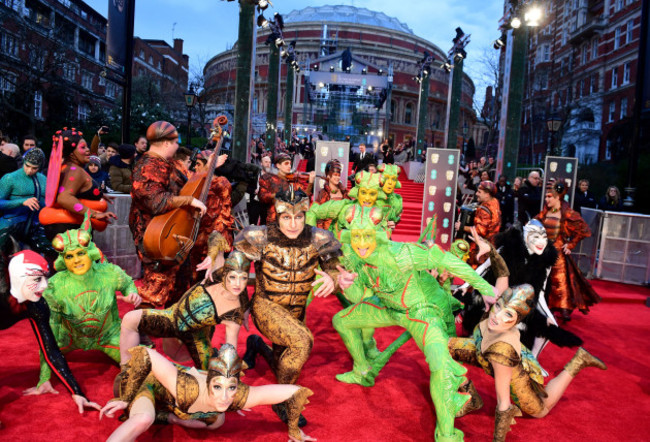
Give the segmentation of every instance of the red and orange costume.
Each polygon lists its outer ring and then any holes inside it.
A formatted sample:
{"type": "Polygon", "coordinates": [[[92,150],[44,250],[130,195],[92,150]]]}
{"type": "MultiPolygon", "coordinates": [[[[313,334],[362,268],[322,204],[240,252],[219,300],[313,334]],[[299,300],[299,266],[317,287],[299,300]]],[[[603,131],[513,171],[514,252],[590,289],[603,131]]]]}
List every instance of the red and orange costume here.
{"type": "Polygon", "coordinates": [[[132,201],[129,222],[138,254],[143,263],[143,285],[140,291],[143,308],[160,307],[173,304],[191,286],[192,264],[196,265],[197,256],[204,257],[207,252],[207,240],[212,231],[219,231],[232,245],[232,237],[230,231],[233,221],[231,213],[230,184],[225,177],[213,177],[206,205],[208,210],[202,218],[198,237],[188,259],[181,265],[174,263],[166,264],[147,257],[143,244],[143,238],[147,227],[153,218],[176,208],[189,205],[194,197],[178,195],[188,178],[177,167],[175,161],[166,159],[153,152],[147,152],[135,165],[132,176],[133,185],[131,193],[132,201]]]}
{"type": "MultiPolygon", "coordinates": [[[[492,243],[495,236],[500,230],[501,220],[499,200],[493,197],[491,200],[481,204],[476,210],[474,225],[479,236],[492,243]]],[[[472,242],[470,248],[470,256],[468,263],[475,268],[479,265],[487,260],[488,255],[486,254],[477,260],[476,256],[478,252],[478,247],[475,242],[472,242]]]]}
{"type": "Polygon", "coordinates": [[[261,204],[267,207],[267,213],[266,224],[276,221],[276,213],[274,205],[275,197],[278,192],[286,192],[292,184],[295,191],[299,189],[311,196],[313,189],[313,183],[306,183],[297,179],[288,180],[286,177],[269,173],[263,173],[259,179],[259,187],[258,198],[261,204]]]}
{"type": "MultiPolygon", "coordinates": [[[[332,191],[329,182],[326,182],[323,188],[319,191],[318,196],[314,201],[315,203],[322,204],[333,199],[348,199],[348,191],[340,183],[336,193],[332,193],[332,191]]],[[[322,220],[317,220],[317,227],[326,230],[328,230],[333,220],[334,219],[326,219],[322,220]]]]}
{"type": "Polygon", "coordinates": [[[591,237],[591,231],[578,212],[574,211],[566,202],[562,201],[560,211],[560,217],[547,216],[552,212],[546,205],[536,218],[541,221],[546,229],[548,239],[552,242],[558,253],[558,258],[552,268],[550,275],[551,282],[548,297],[548,306],[553,310],[565,309],[570,311],[577,308],[585,314],[589,311],[588,307],[597,304],[601,299],[584,277],[571,257],[563,252],[562,248],[565,244],[571,251],[584,238],[591,237]]]}

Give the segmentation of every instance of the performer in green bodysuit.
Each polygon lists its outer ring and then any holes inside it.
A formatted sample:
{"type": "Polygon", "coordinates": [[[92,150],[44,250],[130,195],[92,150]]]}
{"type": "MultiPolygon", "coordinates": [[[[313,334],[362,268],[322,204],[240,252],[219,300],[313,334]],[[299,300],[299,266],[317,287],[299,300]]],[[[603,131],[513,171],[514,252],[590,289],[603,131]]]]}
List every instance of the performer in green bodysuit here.
{"type": "MultiPolygon", "coordinates": [[[[64,354],[76,349],[102,351],[119,364],[120,360],[119,346],[120,322],[116,298],[116,291],[123,293],[120,299],[137,306],[141,300],[133,281],[121,268],[108,262],[100,263],[101,253],[92,241],[90,220],[87,215],[79,229],[69,230],[53,238],[52,245],[59,255],[54,265],[57,272],[49,281],[48,287],[43,294],[51,310],[50,324],[58,345],[64,354]]],[[[39,385],[50,379],[51,371],[41,353],[41,371],[39,385]]]]}
{"type": "MultiPolygon", "coordinates": [[[[400,171],[400,167],[393,164],[380,164],[378,167],[378,171],[381,175],[381,181],[382,191],[386,194],[387,198],[384,203],[385,204],[382,208],[387,218],[389,228],[394,229],[396,225],[400,220],[403,209],[403,203],[402,196],[393,192],[397,189],[401,189],[401,184],[398,178],[400,171]]],[[[383,201],[379,201],[378,204],[380,207],[383,201]]]]}
{"type": "MultiPolygon", "coordinates": [[[[306,213],[306,224],[316,226],[318,220],[331,219],[335,220],[330,225],[329,230],[338,236],[341,231],[348,228],[351,217],[363,208],[378,207],[384,207],[387,198],[381,187],[381,175],[376,173],[371,173],[363,171],[358,173],[355,177],[355,185],[350,191],[348,196],[353,199],[331,200],[321,204],[314,203],[306,213]]],[[[386,221],[383,220],[381,226],[387,227],[386,221]]]]}
{"type": "Polygon", "coordinates": [[[446,253],[436,246],[429,248],[423,245],[391,242],[369,217],[356,216],[350,225],[350,230],[342,232],[341,237],[344,250],[344,262],[347,269],[358,274],[352,286],[343,292],[355,304],[334,315],[333,323],[354,360],[353,371],[337,376],[340,381],[370,386],[374,383],[371,364],[366,357],[361,333],[362,329],[399,325],[407,330],[424,353],[430,369],[430,391],[437,415],[436,440],[462,440],[462,432],[454,428],[454,417],[468,399],[470,395],[457,393],[458,388],[465,380],[464,375],[466,370],[450,357],[447,349],[448,331],[453,324],[452,302],[449,296],[425,270],[436,268],[446,270],[451,274],[470,282],[483,296],[494,297],[493,288],[481,278],[466,264],[451,253],[446,253]],[[370,298],[363,298],[365,289],[369,289],[382,303],[376,303],[370,298]]]}

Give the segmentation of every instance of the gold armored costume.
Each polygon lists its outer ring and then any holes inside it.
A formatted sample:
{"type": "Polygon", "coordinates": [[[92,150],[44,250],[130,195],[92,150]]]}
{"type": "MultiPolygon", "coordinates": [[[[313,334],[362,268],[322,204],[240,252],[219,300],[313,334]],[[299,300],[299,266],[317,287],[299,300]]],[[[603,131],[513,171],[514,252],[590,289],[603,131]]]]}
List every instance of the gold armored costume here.
{"type": "Polygon", "coordinates": [[[275,223],[267,226],[248,226],[235,238],[234,248],[244,253],[248,259],[255,261],[256,287],[251,306],[251,313],[255,324],[259,331],[273,342],[273,369],[279,383],[295,383],[313,345],[313,336],[304,323],[307,300],[316,276],[315,271],[319,265],[336,282],[338,274],[336,267],[339,263],[340,245],[330,232],[307,225],[297,239],[290,239],[283,234],[275,223]]]}

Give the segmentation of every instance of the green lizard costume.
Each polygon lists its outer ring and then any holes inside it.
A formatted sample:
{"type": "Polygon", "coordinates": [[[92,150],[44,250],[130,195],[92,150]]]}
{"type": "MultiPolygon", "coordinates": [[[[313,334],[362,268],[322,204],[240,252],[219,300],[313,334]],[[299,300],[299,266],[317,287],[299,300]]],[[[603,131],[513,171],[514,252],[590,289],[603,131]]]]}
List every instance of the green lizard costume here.
{"type": "MultiPolygon", "coordinates": [[[[76,349],[102,351],[119,364],[120,360],[119,346],[120,332],[120,322],[115,292],[120,291],[125,297],[138,292],[132,280],[119,266],[106,262],[95,262],[102,258],[100,251],[92,241],[90,220],[87,216],[79,229],[69,230],[53,238],[52,245],[59,254],[54,266],[57,273],[50,278],[48,286],[43,295],[51,310],[50,324],[58,345],[64,354],[76,349]]],[[[41,354],[41,369],[39,386],[50,379],[51,371],[41,354]]]]}
{"type": "Polygon", "coordinates": [[[340,381],[370,386],[375,383],[371,364],[366,357],[361,330],[398,325],[406,329],[424,353],[430,370],[430,393],[437,413],[436,440],[462,441],[463,433],[454,428],[454,416],[471,397],[457,392],[459,386],[464,383],[466,370],[449,356],[447,345],[450,330],[453,326],[452,309],[455,303],[430,274],[424,272],[429,269],[444,269],[470,283],[484,296],[494,296],[492,287],[475,273],[473,269],[451,253],[446,253],[436,246],[429,248],[425,245],[393,242],[389,241],[385,232],[376,229],[376,225],[372,218],[358,216],[350,223],[350,230],[341,233],[344,253],[344,262],[347,269],[358,274],[353,285],[343,292],[355,304],[337,313],[333,319],[333,324],[353,358],[353,371],[337,376],[340,381]],[[372,298],[365,298],[368,290],[381,301],[376,303],[372,298]]]}
{"type": "MultiPolygon", "coordinates": [[[[333,219],[329,229],[337,238],[343,230],[348,228],[351,218],[356,212],[360,212],[365,207],[384,207],[386,203],[387,197],[381,187],[381,175],[377,173],[371,173],[363,171],[356,174],[355,179],[355,185],[350,191],[348,196],[353,199],[331,200],[321,204],[314,203],[306,213],[306,224],[316,226],[318,220],[333,219]]],[[[385,220],[382,220],[382,226],[385,227],[385,220]]]]}
{"type": "Polygon", "coordinates": [[[400,167],[393,164],[382,164],[377,168],[381,175],[381,181],[382,191],[386,194],[387,198],[385,201],[381,200],[378,200],[377,205],[382,208],[382,210],[386,216],[387,221],[392,221],[396,224],[400,221],[403,208],[403,200],[401,195],[395,193],[394,190],[401,188],[401,184],[398,178],[400,171],[400,167]]]}

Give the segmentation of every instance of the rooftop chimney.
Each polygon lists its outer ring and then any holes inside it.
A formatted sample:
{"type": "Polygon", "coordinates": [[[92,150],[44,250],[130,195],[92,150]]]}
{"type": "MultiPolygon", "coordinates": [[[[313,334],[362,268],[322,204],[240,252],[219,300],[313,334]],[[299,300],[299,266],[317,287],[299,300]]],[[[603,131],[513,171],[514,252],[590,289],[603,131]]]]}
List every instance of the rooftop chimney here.
{"type": "Polygon", "coordinates": [[[173,49],[180,54],[184,53],[183,52],[183,39],[179,39],[178,38],[174,39],[173,49]]]}

